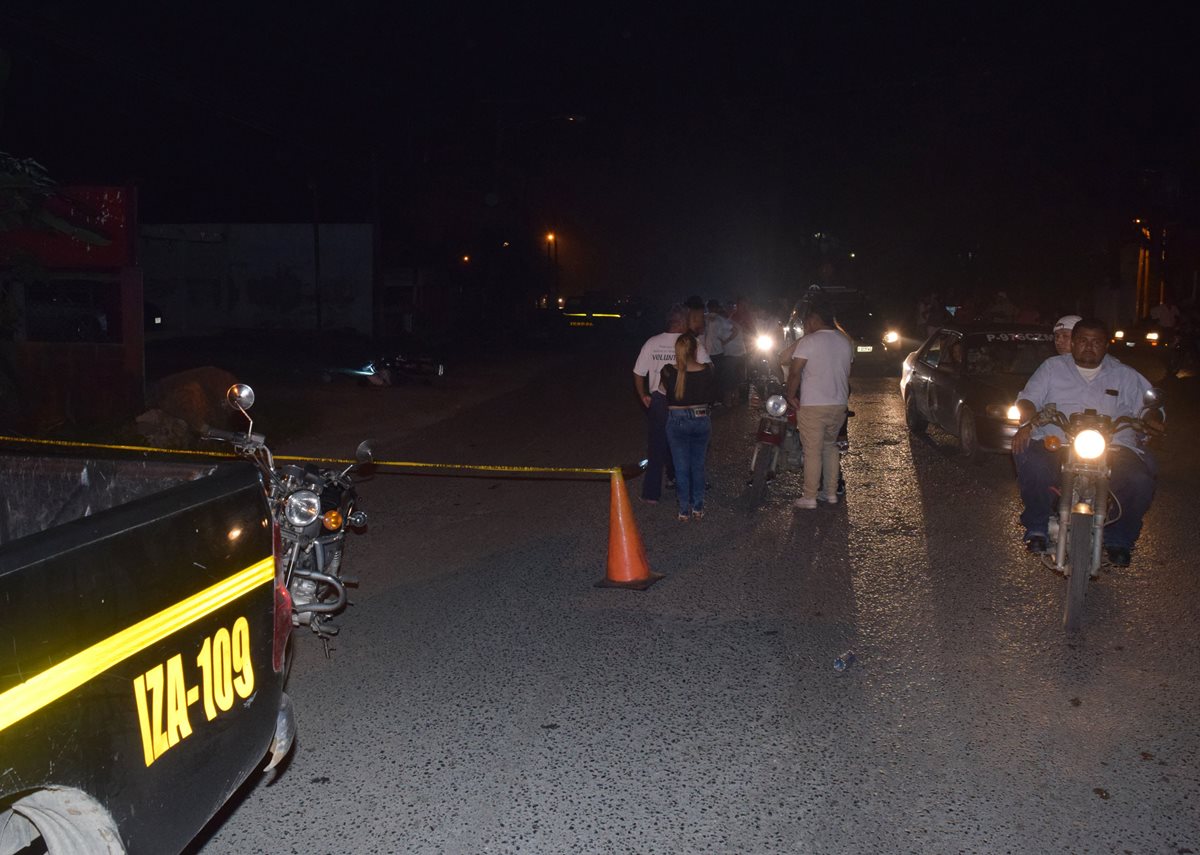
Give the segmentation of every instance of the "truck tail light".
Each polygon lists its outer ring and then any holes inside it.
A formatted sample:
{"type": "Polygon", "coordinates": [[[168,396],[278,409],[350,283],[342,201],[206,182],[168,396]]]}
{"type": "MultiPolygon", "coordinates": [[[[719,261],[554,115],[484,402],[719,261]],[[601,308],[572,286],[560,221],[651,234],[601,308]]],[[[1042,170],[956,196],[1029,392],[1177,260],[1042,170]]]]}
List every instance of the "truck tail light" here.
{"type": "Polygon", "coordinates": [[[292,600],[286,586],[285,560],[279,523],[273,521],[272,529],[273,537],[273,555],[275,564],[272,667],[277,674],[284,670],[287,643],[292,630],[292,600]]]}

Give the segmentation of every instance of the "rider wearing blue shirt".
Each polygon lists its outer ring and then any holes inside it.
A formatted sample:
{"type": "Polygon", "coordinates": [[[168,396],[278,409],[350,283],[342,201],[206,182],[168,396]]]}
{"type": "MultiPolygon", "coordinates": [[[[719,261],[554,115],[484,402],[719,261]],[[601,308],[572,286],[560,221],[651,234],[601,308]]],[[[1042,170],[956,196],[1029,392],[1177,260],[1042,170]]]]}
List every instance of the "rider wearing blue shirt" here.
{"type": "MultiPolygon", "coordinates": [[[[1035,372],[1017,398],[1023,424],[1014,437],[1012,445],[1024,510],[1021,516],[1027,547],[1033,553],[1046,551],[1047,524],[1052,504],[1051,489],[1058,484],[1061,461],[1057,453],[1046,449],[1043,440],[1052,434],[1064,439],[1061,429],[1049,425],[1034,427],[1029,421],[1050,402],[1066,416],[1091,409],[1115,419],[1121,416],[1137,417],[1142,414],[1144,393],[1152,386],[1140,373],[1106,354],[1110,335],[1104,323],[1094,318],[1077,321],[1072,332],[1071,353],[1047,359],[1035,372]]],[[[1141,437],[1129,429],[1113,435],[1109,461],[1111,470],[1110,489],[1120,505],[1120,514],[1105,528],[1105,543],[1110,563],[1126,567],[1155,491],[1157,465],[1141,437]]],[[[1152,430],[1161,430],[1161,417],[1153,411],[1146,416],[1152,430]]]]}

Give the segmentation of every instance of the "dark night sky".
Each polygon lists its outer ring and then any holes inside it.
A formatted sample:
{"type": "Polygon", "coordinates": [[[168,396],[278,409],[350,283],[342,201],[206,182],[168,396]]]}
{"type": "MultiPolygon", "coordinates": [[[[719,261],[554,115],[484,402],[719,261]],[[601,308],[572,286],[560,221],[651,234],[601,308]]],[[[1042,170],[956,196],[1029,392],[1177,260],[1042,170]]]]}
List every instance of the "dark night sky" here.
{"type": "Polygon", "coordinates": [[[312,214],[307,180],[317,176],[326,219],[369,219],[372,151],[378,158],[386,227],[413,192],[440,194],[470,207],[492,187],[497,153],[520,171],[530,240],[550,226],[563,235],[564,266],[579,285],[718,293],[796,283],[803,274],[804,238],[817,231],[832,233],[857,254],[857,278],[904,290],[962,275],[964,253],[972,252],[976,281],[1016,289],[1094,277],[1097,257],[1120,223],[1139,213],[1138,177],[1146,168],[1176,177],[1181,192],[1176,217],[1197,220],[1196,18],[1150,3],[1103,15],[1079,5],[1077,15],[1012,4],[931,4],[801,3],[778,9],[732,4],[719,14],[621,9],[610,4],[515,11],[510,5],[342,4],[318,15],[292,3],[147,4],[118,18],[101,4],[10,0],[0,13],[0,45],[14,54],[0,128],[0,149],[40,160],[64,183],[137,182],[144,220],[303,220],[312,214]]]}

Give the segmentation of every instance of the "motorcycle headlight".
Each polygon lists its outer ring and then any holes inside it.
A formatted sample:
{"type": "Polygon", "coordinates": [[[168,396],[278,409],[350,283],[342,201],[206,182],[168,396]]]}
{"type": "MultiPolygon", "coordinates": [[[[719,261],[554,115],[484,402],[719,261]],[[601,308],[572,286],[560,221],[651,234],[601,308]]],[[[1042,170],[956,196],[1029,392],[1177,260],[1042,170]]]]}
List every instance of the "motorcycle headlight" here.
{"type": "Polygon", "coordinates": [[[300,490],[288,495],[285,504],[285,516],[289,524],[301,528],[307,526],[317,519],[320,513],[320,500],[316,493],[309,490],[300,490]]]}
{"type": "Polygon", "coordinates": [[[986,412],[988,416],[995,419],[1016,422],[1020,422],[1021,416],[1019,409],[1014,405],[993,404],[986,407],[986,412]]]}
{"type": "Polygon", "coordinates": [[[764,406],[768,414],[775,417],[781,417],[787,412],[787,402],[783,396],[777,394],[769,397],[766,401],[764,406]]]}
{"type": "Polygon", "coordinates": [[[900,334],[894,330],[890,330],[885,333],[883,340],[886,344],[892,344],[898,342],[900,338],[900,334]]]}
{"type": "Polygon", "coordinates": [[[1087,429],[1080,432],[1075,438],[1073,444],[1076,453],[1081,459],[1092,460],[1098,458],[1104,453],[1106,446],[1106,441],[1101,433],[1093,429],[1087,429]]]}
{"type": "Polygon", "coordinates": [[[757,337],[756,342],[756,346],[759,351],[766,352],[770,352],[774,350],[775,344],[773,337],[766,334],[762,334],[757,337]]]}

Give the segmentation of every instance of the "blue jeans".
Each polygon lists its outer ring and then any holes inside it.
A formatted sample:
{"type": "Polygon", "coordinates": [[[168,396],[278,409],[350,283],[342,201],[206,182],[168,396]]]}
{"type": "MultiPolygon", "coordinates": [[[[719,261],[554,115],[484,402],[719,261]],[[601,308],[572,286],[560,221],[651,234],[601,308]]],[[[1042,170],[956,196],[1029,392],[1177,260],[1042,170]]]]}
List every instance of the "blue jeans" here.
{"type": "Polygon", "coordinates": [[[647,412],[647,465],[642,490],[642,498],[648,501],[658,501],[661,497],[663,482],[663,470],[666,469],[669,481],[674,479],[674,469],[666,433],[668,407],[666,395],[656,392],[651,395],[651,402],[647,412]]]}
{"type": "MultiPolygon", "coordinates": [[[[1143,518],[1153,499],[1156,486],[1157,467],[1155,459],[1147,451],[1142,455],[1121,446],[1114,446],[1109,452],[1110,476],[1109,489],[1120,504],[1119,519],[1105,527],[1104,543],[1108,546],[1132,549],[1141,531],[1143,518]]],[[[1020,492],[1025,507],[1020,520],[1026,531],[1026,539],[1034,535],[1047,536],[1047,524],[1055,498],[1051,491],[1061,483],[1061,452],[1048,451],[1041,440],[1033,440],[1023,454],[1014,455],[1020,492]]]]}
{"type": "Polygon", "coordinates": [[[696,416],[689,410],[669,410],[666,432],[675,468],[677,494],[680,514],[687,514],[692,511],[702,511],[704,507],[705,479],[705,459],[711,433],[711,422],[709,416],[696,416]]]}

